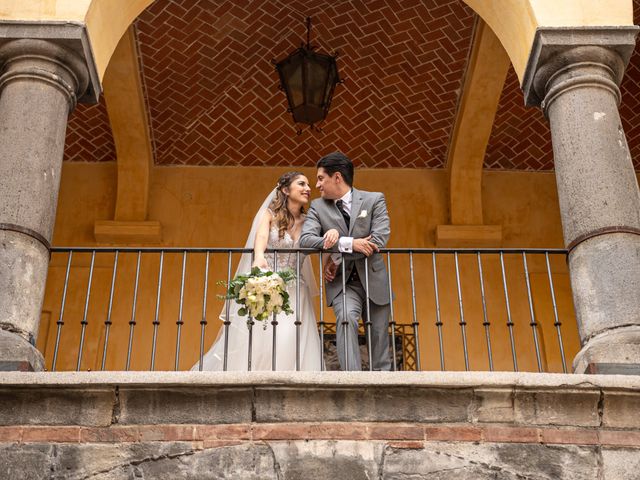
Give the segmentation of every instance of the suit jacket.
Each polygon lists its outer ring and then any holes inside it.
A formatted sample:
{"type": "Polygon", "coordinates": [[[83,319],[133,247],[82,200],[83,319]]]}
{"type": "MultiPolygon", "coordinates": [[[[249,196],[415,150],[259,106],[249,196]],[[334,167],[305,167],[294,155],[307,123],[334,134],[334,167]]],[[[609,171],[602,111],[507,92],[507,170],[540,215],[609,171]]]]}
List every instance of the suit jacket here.
{"type": "MultiPolygon", "coordinates": [[[[354,188],[352,192],[352,200],[350,216],[350,224],[348,228],[334,200],[317,199],[312,202],[304,223],[299,243],[302,248],[314,248],[321,249],[324,241],[323,235],[330,229],[337,229],[341,237],[363,238],[372,235],[371,241],[381,248],[386,246],[390,233],[390,222],[383,193],[361,191],[354,188]]],[[[368,258],[369,295],[372,302],[379,305],[389,304],[389,289],[388,278],[383,257],[379,253],[375,253],[368,258]]],[[[365,258],[363,254],[355,252],[351,254],[344,254],[346,276],[349,277],[353,269],[357,269],[361,283],[365,286],[365,258]]],[[[327,282],[325,286],[328,305],[332,305],[342,292],[342,267],[339,266],[335,279],[331,282],[327,282]]],[[[335,252],[339,252],[337,243],[331,250],[335,252]]]]}

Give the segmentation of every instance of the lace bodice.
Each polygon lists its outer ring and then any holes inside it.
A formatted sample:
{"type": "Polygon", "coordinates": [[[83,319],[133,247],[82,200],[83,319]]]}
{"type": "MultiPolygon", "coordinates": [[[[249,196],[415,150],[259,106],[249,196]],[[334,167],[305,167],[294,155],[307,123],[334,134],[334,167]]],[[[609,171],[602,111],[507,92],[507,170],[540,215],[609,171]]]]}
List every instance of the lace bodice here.
{"type": "MultiPolygon", "coordinates": [[[[268,243],[268,249],[274,249],[295,248],[299,245],[294,242],[288,231],[285,231],[284,238],[279,238],[279,234],[277,226],[273,225],[270,229],[268,243]]],[[[282,270],[288,268],[292,269],[295,273],[296,269],[296,252],[277,252],[277,270],[282,270]]],[[[268,253],[265,255],[270,270],[274,269],[274,253],[268,253]]],[[[300,257],[300,267],[301,267],[305,257],[301,254],[300,257]]]]}

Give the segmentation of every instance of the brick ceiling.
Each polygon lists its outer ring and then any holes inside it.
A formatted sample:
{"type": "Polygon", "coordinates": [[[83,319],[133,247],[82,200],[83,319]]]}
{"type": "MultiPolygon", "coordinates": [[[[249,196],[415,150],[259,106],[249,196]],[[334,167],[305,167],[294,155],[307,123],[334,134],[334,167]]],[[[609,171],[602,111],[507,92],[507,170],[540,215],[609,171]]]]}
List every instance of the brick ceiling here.
{"type": "MultiPolygon", "coordinates": [[[[244,165],[248,166],[313,165],[321,154],[338,149],[353,157],[359,167],[393,167],[444,168],[459,92],[470,47],[475,15],[461,0],[295,0],[156,0],[135,22],[155,159],[157,165],[244,165]],[[312,42],[328,53],[339,51],[339,70],[346,83],[338,86],[328,118],[319,133],[305,129],[299,136],[287,111],[284,93],[278,90],[278,77],[270,60],[281,58],[299,46],[305,35],[304,19],[309,14],[313,19],[312,42]]],[[[515,72],[509,72],[485,158],[485,169],[552,170],[553,164],[549,130],[539,109],[526,109],[515,72]]],[[[104,101],[94,106],[80,105],[71,116],[64,159],[75,161],[113,161],[116,157],[104,101]]],[[[640,158],[640,57],[636,52],[622,86],[624,104],[621,111],[633,158],[640,158]]]]}

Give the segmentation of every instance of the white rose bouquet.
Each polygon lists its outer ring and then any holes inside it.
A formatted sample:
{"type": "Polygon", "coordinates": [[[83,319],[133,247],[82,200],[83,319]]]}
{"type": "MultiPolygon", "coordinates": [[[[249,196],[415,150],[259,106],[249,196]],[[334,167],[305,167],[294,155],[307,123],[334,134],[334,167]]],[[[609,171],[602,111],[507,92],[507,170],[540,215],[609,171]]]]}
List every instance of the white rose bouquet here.
{"type": "Polygon", "coordinates": [[[228,284],[224,282],[219,282],[227,287],[227,294],[223,298],[233,300],[242,307],[237,311],[240,316],[248,316],[263,323],[263,329],[267,328],[268,319],[274,314],[283,312],[290,314],[294,312],[289,304],[289,296],[285,285],[295,278],[294,272],[289,269],[278,272],[264,271],[255,266],[249,274],[239,274],[228,284]]]}

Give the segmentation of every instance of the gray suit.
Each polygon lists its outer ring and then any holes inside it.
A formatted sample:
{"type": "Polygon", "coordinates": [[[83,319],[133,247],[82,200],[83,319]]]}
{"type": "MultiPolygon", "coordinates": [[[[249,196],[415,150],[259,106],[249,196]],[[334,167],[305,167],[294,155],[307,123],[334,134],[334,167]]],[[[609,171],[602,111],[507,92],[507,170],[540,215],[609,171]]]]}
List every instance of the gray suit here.
{"type": "MultiPolygon", "coordinates": [[[[371,241],[381,248],[386,246],[390,233],[390,224],[385,199],[382,193],[361,191],[354,188],[352,192],[352,200],[350,216],[350,225],[347,227],[341,213],[333,200],[317,199],[312,202],[305,221],[299,243],[302,248],[322,248],[324,240],[323,236],[329,229],[337,229],[341,237],[364,238],[371,235],[371,241]]],[[[348,325],[347,330],[347,352],[344,351],[344,339],[345,331],[342,325],[344,314],[342,267],[339,267],[335,279],[325,284],[327,304],[333,307],[337,323],[337,348],[342,370],[361,370],[361,361],[357,338],[358,325],[360,317],[366,320],[365,263],[365,256],[359,253],[344,254],[345,261],[346,283],[345,295],[348,325]],[[355,268],[358,279],[351,279],[355,268]]],[[[376,370],[391,370],[388,341],[389,293],[388,278],[383,258],[378,252],[368,258],[368,275],[371,321],[372,366],[376,370]]],[[[332,250],[337,252],[339,246],[335,245],[332,250]]]]}

